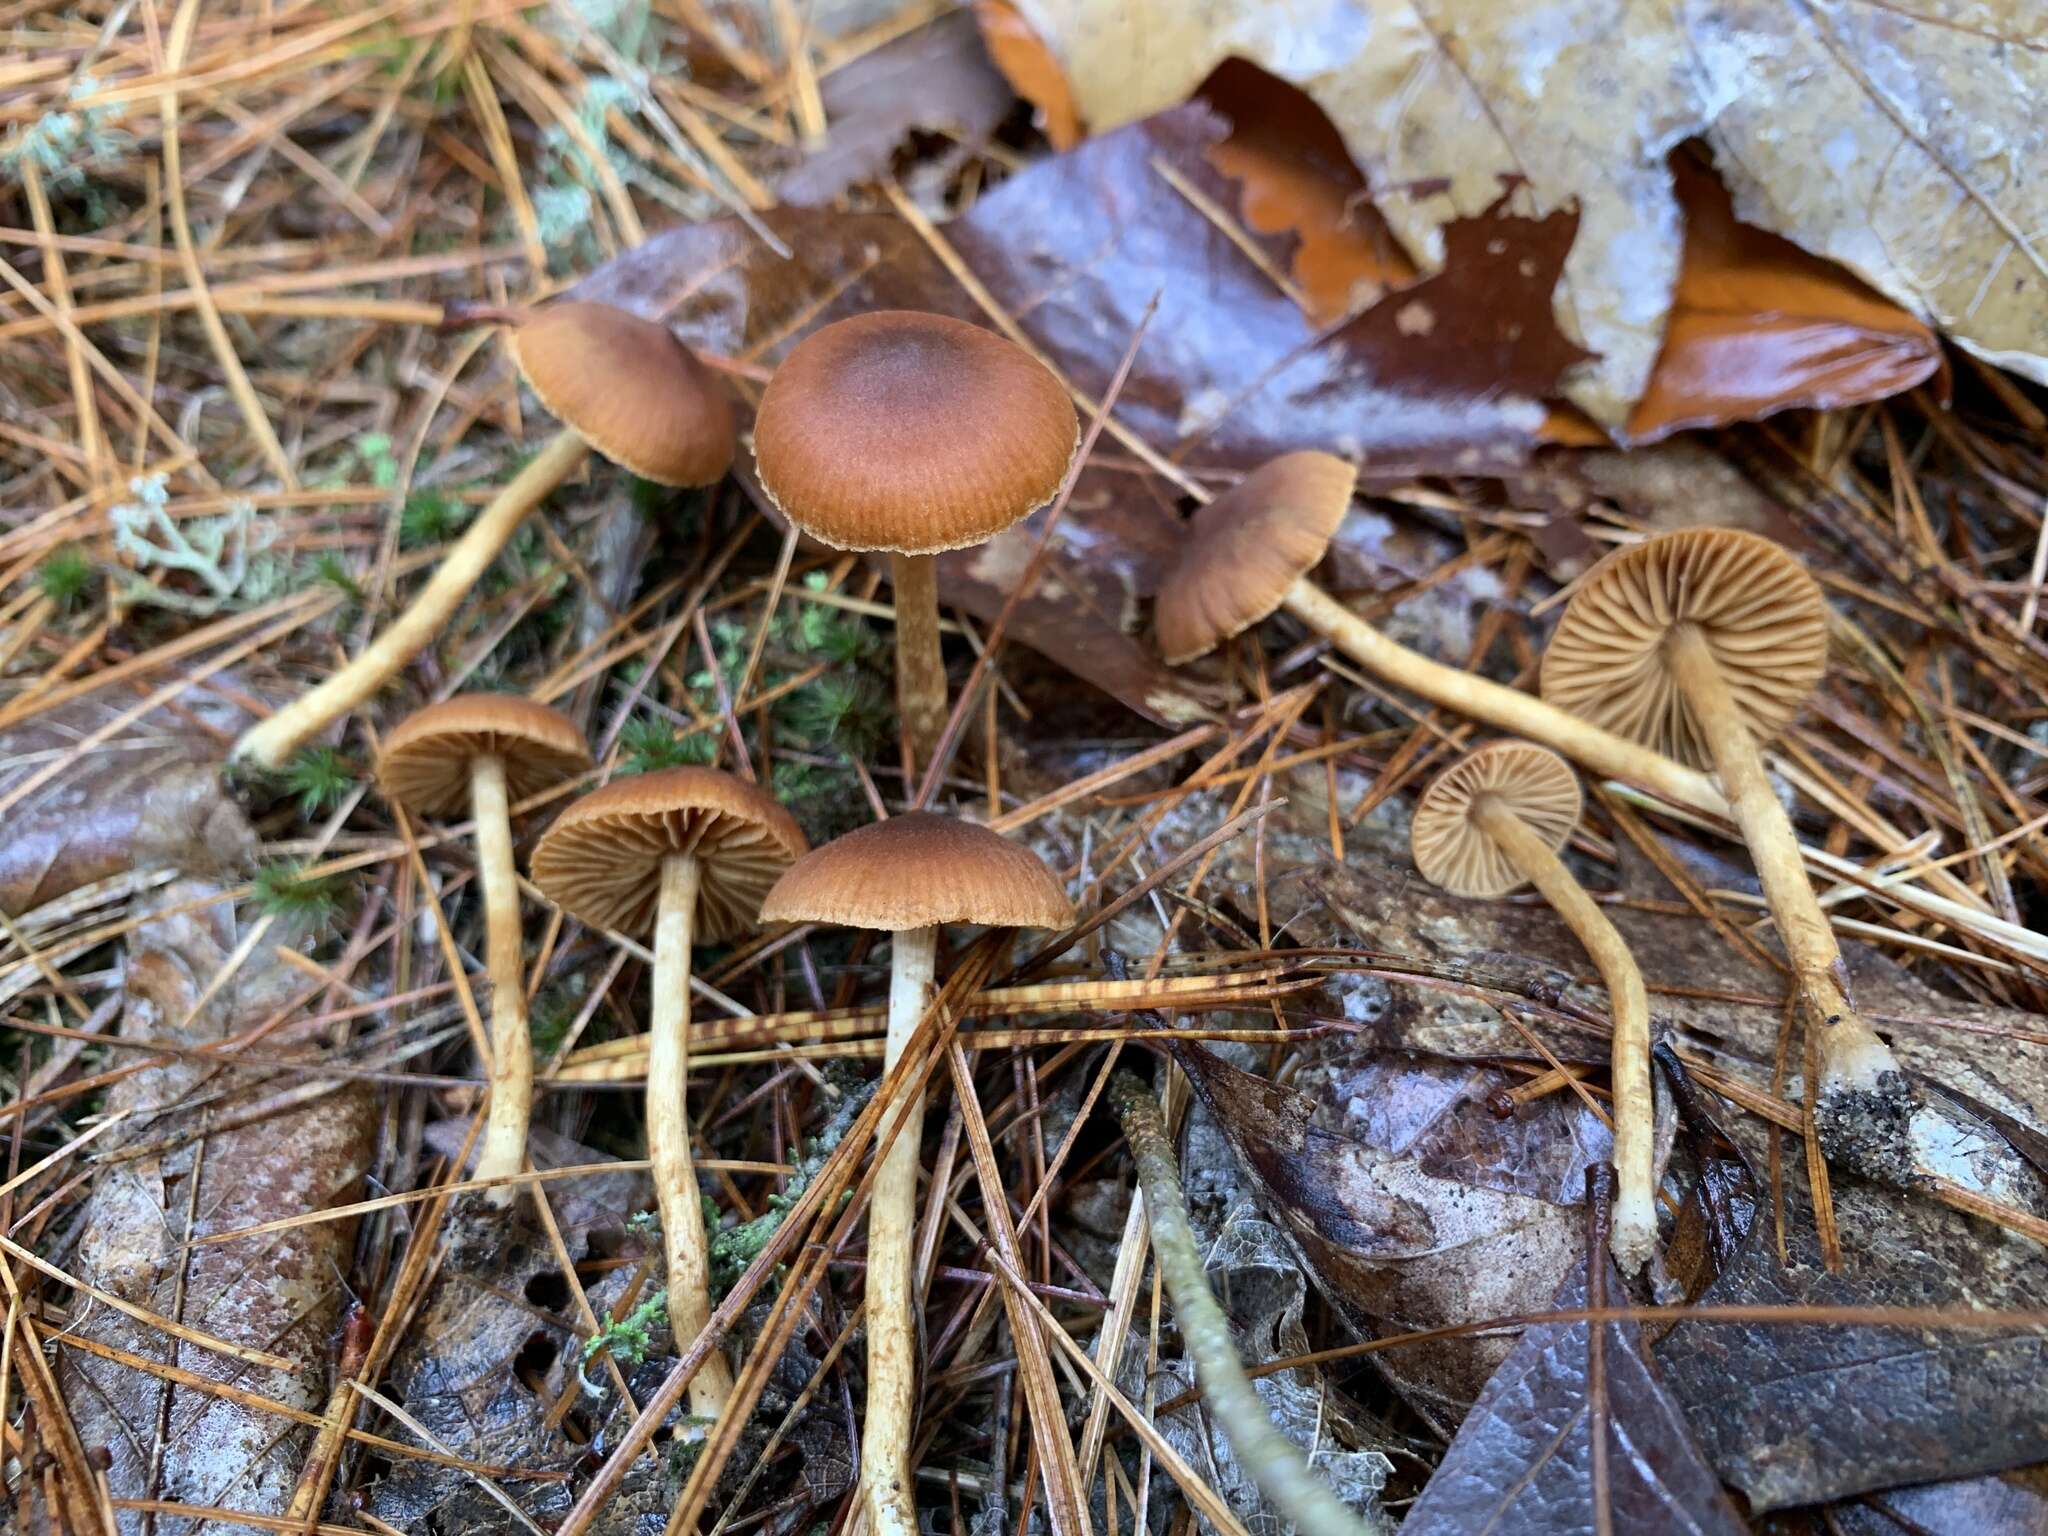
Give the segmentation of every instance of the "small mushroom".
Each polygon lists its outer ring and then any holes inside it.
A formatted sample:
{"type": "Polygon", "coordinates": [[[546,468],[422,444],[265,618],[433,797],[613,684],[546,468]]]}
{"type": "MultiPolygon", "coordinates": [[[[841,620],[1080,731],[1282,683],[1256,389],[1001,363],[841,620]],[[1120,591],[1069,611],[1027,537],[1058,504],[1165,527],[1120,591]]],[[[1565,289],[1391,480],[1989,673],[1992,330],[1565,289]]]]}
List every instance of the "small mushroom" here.
{"type": "Polygon", "coordinates": [[[1612,1025],[1611,1076],[1617,1194],[1612,1213],[1610,1246],[1624,1273],[1634,1274],[1653,1256],[1657,1235],[1654,1176],[1654,1124],[1646,995],[1640,972],[1628,945],[1557,855],[1582,815],[1581,789],[1574,771],[1556,753],[1526,742],[1502,741],[1481,747],[1439,775],[1420,798],[1412,822],[1411,845],[1417,868],[1428,881],[1455,896],[1494,899],[1530,882],[1574,932],[1595,962],[1609,993],[1612,1025]]]}
{"type": "Polygon", "coordinates": [[[899,710],[916,765],[927,765],[947,720],[947,684],[940,646],[935,555],[986,541],[1053,499],[1079,445],[1078,421],[1071,401],[1056,376],[1023,349],[980,327],[936,314],[885,310],[835,322],[809,335],[793,349],[764,390],[753,433],[761,486],[794,525],[834,549],[890,553],[895,606],[899,710]]]}
{"type": "MultiPolygon", "coordinates": [[[[763,922],[814,922],[892,933],[891,978],[884,1072],[895,1069],[932,1001],[938,929],[948,923],[1044,928],[1064,927],[1073,921],[1073,908],[1056,877],[1037,856],[977,824],[916,811],[861,828],[814,851],[791,866],[762,903],[763,922]]],[[[867,1271],[868,1393],[860,1477],[869,1530],[879,1536],[914,1536],[918,1529],[908,1461],[914,1415],[917,1342],[912,1264],[923,1096],[906,1091],[877,1140],[888,1149],[876,1173],[870,1203],[867,1271]]]]}
{"type": "Polygon", "coordinates": [[[1794,558],[1768,539],[1739,530],[1708,528],[1662,534],[1616,551],[1587,572],[1562,617],[1543,661],[1542,686],[1546,700],[1688,763],[1711,764],[1722,782],[1791,963],[1807,1025],[1816,1039],[1820,1073],[1814,1103],[1818,1130],[1828,1154],[1875,1177],[1902,1184],[1910,1175],[1911,1090],[1889,1049],[1843,995],[1843,971],[1835,936],[1813,893],[1790,819],[1770,786],[1759,748],[1789,722],[1821,679],[1826,661],[1825,605],[1818,586],[1794,558]]]}
{"type": "MultiPolygon", "coordinates": [[[[496,694],[459,695],[421,709],[402,721],[385,739],[376,771],[384,798],[424,816],[450,816],[467,810],[474,821],[486,929],[491,1021],[488,1112],[475,1176],[491,1179],[519,1174],[524,1167],[533,1075],[526,997],[522,925],[510,823],[510,805],[581,774],[592,762],[580,729],[560,712],[525,698],[496,694]]],[[[508,1184],[486,1192],[487,1203],[502,1208],[513,1203],[518,1188],[508,1184]]]]}
{"type": "Polygon", "coordinates": [[[735,434],[728,399],[713,375],[664,327],[602,303],[566,301],[521,314],[510,333],[512,354],[527,384],[565,427],[497,494],[449,549],[412,604],[358,654],[324,681],[244,734],[233,748],[234,760],[273,771],[332,722],[360,706],[444,631],[458,608],[528,514],[575,471],[591,449],[647,480],[675,487],[713,484],[730,468],[735,434]]]}
{"type": "MultiPolygon", "coordinates": [[[[715,769],[687,767],[616,780],[569,807],[546,832],[532,860],[533,880],[547,897],[584,923],[633,935],[654,934],[654,966],[646,1108],[649,1150],[667,1265],[667,1310],[678,1350],[702,1333],[710,1318],[708,1250],[699,1191],[692,1163],[687,1095],[692,945],[730,939],[756,926],[762,896],[808,845],[790,814],[761,788],[715,769]]],[[[714,1349],[689,1385],[692,1414],[716,1419],[732,1392],[732,1375],[722,1353],[714,1349]]]]}
{"type": "Polygon", "coordinates": [[[1193,516],[1178,555],[1160,583],[1154,618],[1161,657],[1172,666],[1192,660],[1282,608],[1353,660],[1385,680],[1481,723],[1540,742],[1598,774],[1643,786],[1679,804],[1723,815],[1728,806],[1707,775],[1589,723],[1537,697],[1419,655],[1385,637],[1309,579],[1350,505],[1355,485],[1353,466],[1331,455],[1305,450],[1269,461],[1193,516]]]}

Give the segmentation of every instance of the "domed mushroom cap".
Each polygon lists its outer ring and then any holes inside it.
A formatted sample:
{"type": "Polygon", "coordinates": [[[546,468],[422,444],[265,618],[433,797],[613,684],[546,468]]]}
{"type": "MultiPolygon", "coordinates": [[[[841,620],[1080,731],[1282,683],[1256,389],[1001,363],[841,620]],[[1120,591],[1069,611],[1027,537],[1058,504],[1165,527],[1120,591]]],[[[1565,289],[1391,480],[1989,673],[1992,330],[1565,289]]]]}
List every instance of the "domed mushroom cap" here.
{"type": "Polygon", "coordinates": [[[817,922],[869,930],[900,931],[952,923],[1058,929],[1072,923],[1075,911],[1055,875],[1035,854],[978,824],[923,812],[909,812],[856,830],[806,855],[783,875],[762,905],[763,922],[817,922]]]}
{"type": "Polygon", "coordinates": [[[1759,744],[1774,738],[1798,711],[1824,674],[1826,658],[1825,607],[1819,586],[1791,555],[1770,540],[1741,530],[1710,528],[1665,533],[1615,551],[1589,570],[1567,607],[1542,661],[1542,697],[1607,730],[1634,739],[1693,767],[1711,767],[1711,759],[1667,661],[1666,639],[1678,624],[1695,624],[1709,646],[1733,700],[1759,744]]]}
{"type": "Polygon", "coordinates": [[[761,788],[713,768],[684,767],[616,780],[565,810],[544,835],[532,859],[532,877],[545,895],[586,924],[642,935],[654,928],[664,860],[675,854],[694,854],[701,870],[695,935],[700,942],[721,942],[758,925],[761,897],[808,845],[790,814],[761,788]]]}
{"type": "Polygon", "coordinates": [[[458,695],[415,711],[390,732],[382,746],[375,774],[384,797],[422,815],[449,815],[468,809],[472,765],[479,756],[494,755],[504,763],[508,796],[516,802],[584,772],[591,766],[591,757],[580,729],[563,714],[536,701],[513,695],[484,693],[458,695]]]}
{"type": "Polygon", "coordinates": [[[720,381],[664,326],[603,303],[559,300],[535,310],[510,332],[511,351],[521,374],[549,412],[579,434],[598,453],[647,480],[676,487],[713,484],[729,470],[736,445],[731,406],[720,381]]]}
{"type": "Polygon", "coordinates": [[[1526,882],[1526,878],[1473,816],[1475,801],[1487,796],[1508,810],[1554,850],[1561,849],[1581,816],[1582,798],[1579,781],[1570,766],[1554,752],[1527,742],[1501,741],[1480,748],[1438,776],[1419,801],[1411,825],[1411,850],[1423,878],[1452,894],[1465,897],[1500,897],[1526,882]]]}
{"type": "Polygon", "coordinates": [[[798,343],[767,385],[755,421],[754,446],[762,487],[786,516],[806,532],[836,549],[928,554],[982,543],[1053,499],[1080,439],[1077,418],[1066,391],[1052,373],[1022,348],[980,327],[936,314],[883,310],[826,325],[798,343]]]}
{"type": "Polygon", "coordinates": [[[1326,453],[1308,451],[1285,454],[1254,470],[1231,491],[1194,513],[1178,556],[1160,584],[1154,615],[1159,649],[1169,666],[1192,660],[1265,618],[1279,607],[1291,585],[1319,562],[1351,502],[1357,476],[1351,464],[1326,453]]]}

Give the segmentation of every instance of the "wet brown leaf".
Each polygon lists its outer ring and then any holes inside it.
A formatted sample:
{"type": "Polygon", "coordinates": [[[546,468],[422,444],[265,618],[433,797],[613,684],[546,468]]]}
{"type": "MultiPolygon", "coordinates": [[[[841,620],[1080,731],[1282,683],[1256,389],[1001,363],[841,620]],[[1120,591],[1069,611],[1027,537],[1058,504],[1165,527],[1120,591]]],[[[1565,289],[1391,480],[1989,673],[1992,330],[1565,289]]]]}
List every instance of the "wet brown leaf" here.
{"type": "Polygon", "coordinates": [[[1420,10],[1391,0],[1359,0],[1305,11],[1265,0],[1202,9],[1155,3],[1106,8],[1078,0],[1016,0],[1016,9],[1059,65],[1083,126],[1100,131],[1185,98],[1227,57],[1246,58],[1303,87],[1331,114],[1357,163],[1369,169],[1377,205],[1412,257],[1431,268],[1444,259],[1443,226],[1492,205],[1504,176],[1518,180],[1522,208],[1580,210],[1584,228],[1554,299],[1567,331],[1600,356],[1572,382],[1571,397],[1611,430],[1624,430],[1649,385],[1681,273],[1684,220],[1664,155],[1686,138],[1702,138],[1733,191],[1736,216],[1842,266],[1994,363],[2048,378],[2048,268],[2035,233],[2047,222],[2048,65],[2027,0],[1995,0],[1966,26],[1889,7],[1855,7],[1831,0],[1791,10],[1753,0],[1718,6],[1509,9],[1472,0],[1420,10]]]}
{"type": "MultiPolygon", "coordinates": [[[[1595,1531],[1597,1507],[1604,1503],[1615,1531],[1687,1531],[1703,1536],[1737,1536],[1746,1529],[1694,1442],[1681,1410],[1644,1362],[1640,1328],[1632,1322],[1605,1323],[1597,1378],[1591,1360],[1591,1324],[1583,1321],[1531,1326],[1490,1381],[1403,1525],[1409,1536],[1459,1536],[1482,1530],[1542,1536],[1595,1531]],[[1597,1379],[1605,1434],[1604,1488],[1596,1476],[1594,1426],[1597,1379]]],[[[1587,1268],[1583,1258],[1554,1298],[1558,1310],[1588,1306],[1587,1268]]],[[[1610,1301],[1624,1294],[1621,1277],[1603,1252],[1604,1294],[1610,1301]]]]}
{"type": "MultiPolygon", "coordinates": [[[[243,868],[255,855],[255,834],[219,786],[218,767],[226,741],[247,721],[242,712],[210,695],[193,695],[180,710],[160,708],[127,725],[27,796],[6,813],[7,835],[0,839],[0,910],[14,916],[127,869],[161,865],[208,876],[243,868]]],[[[46,771],[50,759],[67,751],[125,711],[123,702],[88,698],[41,715],[0,737],[0,795],[46,771]]]]}
{"type": "MultiPolygon", "coordinates": [[[[1951,1329],[1912,1330],[1823,1323],[1773,1326],[1701,1322],[1680,1324],[1655,1347],[1656,1358],[1714,1467],[1760,1511],[1831,1500],[1879,1489],[2006,1470],[2048,1457],[2048,1334],[1951,1329]]],[[[2048,1257],[2036,1243],[2004,1234],[1928,1201],[1838,1179],[1832,1192],[1846,1252],[1840,1273],[1827,1273],[1805,1209],[1788,1211],[1789,1264],[1780,1268],[1767,1221],[1759,1221],[1740,1260],[1699,1298],[1706,1304],[1992,1308],[2038,1308],[2048,1296],[2048,1257]]]]}

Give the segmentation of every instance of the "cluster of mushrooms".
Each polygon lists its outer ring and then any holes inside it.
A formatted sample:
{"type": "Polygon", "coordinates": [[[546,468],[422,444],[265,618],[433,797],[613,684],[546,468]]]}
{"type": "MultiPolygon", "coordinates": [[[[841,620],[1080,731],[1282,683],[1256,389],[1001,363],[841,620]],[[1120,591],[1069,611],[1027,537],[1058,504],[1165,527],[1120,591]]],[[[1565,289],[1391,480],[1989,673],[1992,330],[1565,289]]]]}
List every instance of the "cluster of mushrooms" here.
{"type": "MultiPolygon", "coordinates": [[[[1759,748],[1793,717],[1825,668],[1825,610],[1817,585],[1770,541],[1722,528],[1664,534],[1618,550],[1582,578],[1544,657],[1540,698],[1422,657],[1376,632],[1309,579],[1354,497],[1353,467],[1325,453],[1275,458],[1196,513],[1155,608],[1158,645],[1168,663],[1191,661],[1282,609],[1384,680],[1508,734],[1451,766],[1424,793],[1413,818],[1413,855],[1424,877],[1460,897],[1496,897],[1532,883],[1588,949],[1611,996],[1616,1258],[1632,1273],[1651,1257],[1657,1236],[1646,991],[1627,945],[1559,856],[1581,816],[1576,765],[1733,824],[1751,849],[1819,1057],[1815,1114],[1830,1156],[1903,1183],[1911,1094],[1891,1054],[1847,1001],[1834,937],[1809,884],[1796,835],[1765,774],[1759,748]]],[[[617,778],[569,805],[539,840],[529,867],[540,894],[593,928],[654,940],[646,1122],[666,1255],[668,1314],[680,1349],[709,1318],[707,1247],[686,1115],[692,948],[771,923],[834,924],[892,935],[885,1074],[905,1058],[933,1000],[940,926],[1065,928],[1074,917],[1060,879],[1033,854],[968,821],[911,811],[809,851],[794,819],[756,782],[709,767],[617,778]]],[[[1068,391],[1037,358],[984,329],[938,315],[884,311],[824,326],[794,348],[764,390],[752,441],[760,486],[788,521],[830,547],[890,555],[906,766],[930,766],[949,714],[933,558],[992,537],[1050,501],[1071,473],[1080,433],[1068,391]]],[[[512,317],[511,350],[524,379],[565,429],[482,511],[405,612],[354,660],[244,736],[235,757],[270,769],[367,700],[435,637],[523,519],[592,452],[670,487],[715,483],[735,456],[731,406],[715,375],[663,326],[598,303],[559,302],[512,317]]],[[[524,802],[594,771],[587,745],[569,719],[539,703],[504,695],[466,695],[419,710],[384,741],[377,775],[387,799],[413,813],[473,818],[491,979],[487,1113],[477,1174],[508,1204],[524,1164],[532,1075],[512,813],[524,802]]],[[[902,1091],[882,1132],[868,1225],[869,1401],[862,1470],[864,1504],[876,1530],[915,1531],[907,1468],[917,1352],[911,1262],[923,1096],[902,1091]]],[[[731,1392],[731,1373],[715,1350],[691,1384],[692,1413],[715,1417],[731,1392]]]]}

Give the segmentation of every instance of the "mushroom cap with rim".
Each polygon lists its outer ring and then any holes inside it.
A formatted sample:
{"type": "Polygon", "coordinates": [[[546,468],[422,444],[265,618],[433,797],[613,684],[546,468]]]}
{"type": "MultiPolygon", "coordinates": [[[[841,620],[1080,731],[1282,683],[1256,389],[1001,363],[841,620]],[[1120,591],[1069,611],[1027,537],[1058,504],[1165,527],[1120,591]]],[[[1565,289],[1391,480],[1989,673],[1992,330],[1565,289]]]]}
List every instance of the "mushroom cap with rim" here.
{"type": "Polygon", "coordinates": [[[1540,692],[1547,701],[1609,731],[1638,741],[1693,767],[1711,767],[1711,757],[1668,661],[1666,640],[1680,623],[1698,626],[1737,708],[1758,744],[1771,740],[1795,716],[1824,674],[1826,659],[1825,603],[1818,585],[1793,556],[1765,537],[1732,528],[1699,528],[1660,534],[1609,554],[1584,575],[1543,657],[1540,692]]]}
{"type": "Polygon", "coordinates": [[[763,922],[816,922],[845,927],[895,932],[955,923],[1008,927],[1063,928],[1074,920],[1074,909],[1055,875],[1036,854],[979,824],[925,812],[910,812],[854,830],[805,856],[786,871],[762,904],[763,922]]]}
{"type": "Polygon", "coordinates": [[[1474,803],[1482,796],[1492,797],[1554,851],[1561,849],[1582,815],[1582,791],[1576,774],[1560,755],[1531,743],[1509,740],[1484,745],[1439,775],[1424,793],[1411,820],[1411,851],[1423,878],[1455,896],[1488,898],[1506,895],[1528,879],[1472,815],[1474,803]]]}
{"type": "Polygon", "coordinates": [[[649,933],[655,925],[665,860],[688,853],[699,862],[699,883],[695,935],[699,942],[722,942],[758,926],[761,897],[808,845],[792,816],[762,788],[714,768],[682,767],[616,780],[571,805],[544,834],[532,860],[532,878],[546,896],[586,924],[638,935],[649,933]]]}
{"type": "Polygon", "coordinates": [[[522,376],[546,408],[599,453],[642,478],[672,487],[707,485],[720,480],[731,466],[736,442],[731,407],[721,383],[666,327],[607,304],[565,299],[535,309],[510,331],[510,349],[522,376]]]}
{"type": "Polygon", "coordinates": [[[1059,380],[1028,352],[990,331],[950,317],[916,311],[880,311],[834,322],[805,337],[779,366],[763,393],[753,431],[760,482],[775,505],[803,531],[836,549],[926,555],[982,543],[1052,500],[1078,447],[1079,427],[1073,404],[1059,380]]]}
{"type": "Polygon", "coordinates": [[[1305,451],[1277,456],[1249,474],[1234,489],[1193,513],[1179,553],[1159,584],[1154,620],[1161,655],[1170,666],[1192,660],[1264,619],[1280,606],[1292,584],[1316,566],[1349,507],[1357,480],[1354,466],[1328,453],[1305,451]]]}
{"type": "Polygon", "coordinates": [[[476,693],[458,695],[419,709],[399,723],[384,740],[375,772],[384,798],[424,815],[450,815],[469,807],[472,765],[480,756],[493,755],[503,761],[508,796],[516,802],[587,771],[592,760],[582,732],[565,714],[531,699],[508,694],[476,693]]]}

